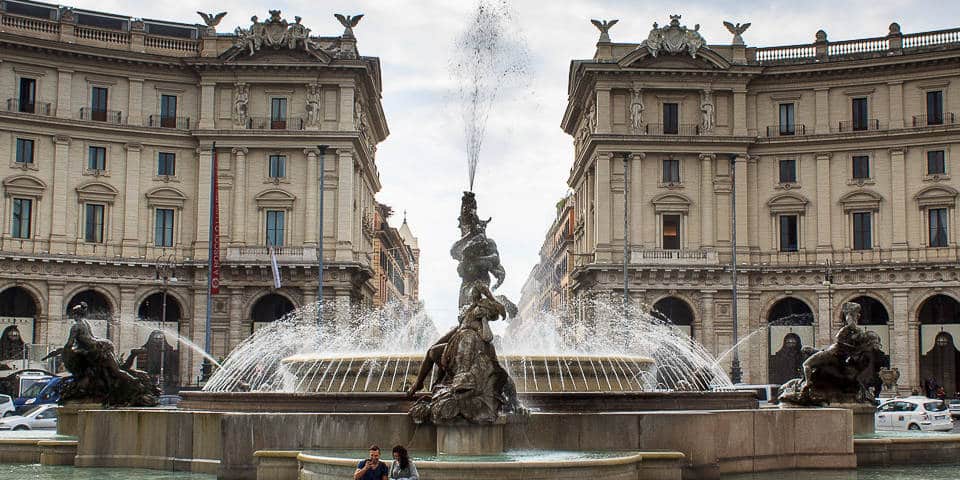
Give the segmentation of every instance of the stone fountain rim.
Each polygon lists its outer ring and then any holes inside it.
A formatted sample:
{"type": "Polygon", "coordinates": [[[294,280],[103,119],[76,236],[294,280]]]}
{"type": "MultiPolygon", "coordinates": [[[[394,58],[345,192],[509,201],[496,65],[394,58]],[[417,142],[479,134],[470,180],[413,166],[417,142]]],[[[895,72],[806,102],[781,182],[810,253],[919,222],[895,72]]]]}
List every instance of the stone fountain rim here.
{"type": "MultiPolygon", "coordinates": [[[[595,459],[546,461],[542,460],[514,460],[499,462],[489,462],[426,461],[420,460],[416,462],[419,469],[462,469],[466,468],[477,469],[498,469],[539,468],[584,467],[622,465],[636,463],[640,463],[645,459],[675,459],[682,460],[686,456],[681,452],[665,452],[636,451],[632,452],[625,452],[623,456],[595,459]]],[[[313,453],[302,452],[297,456],[297,460],[303,463],[321,464],[341,466],[356,466],[357,459],[326,456],[313,453]]]]}
{"type": "MultiPolygon", "coordinates": [[[[652,357],[637,355],[615,354],[604,355],[598,354],[536,354],[530,355],[509,353],[511,354],[498,354],[499,359],[507,361],[511,360],[516,361],[525,360],[529,361],[572,360],[588,361],[593,360],[599,361],[615,359],[641,363],[656,363],[652,357]]],[[[422,360],[423,353],[384,353],[362,354],[340,354],[304,353],[282,358],[281,363],[290,363],[312,361],[334,360],[343,361],[366,361],[376,359],[395,359],[422,360]]]]}

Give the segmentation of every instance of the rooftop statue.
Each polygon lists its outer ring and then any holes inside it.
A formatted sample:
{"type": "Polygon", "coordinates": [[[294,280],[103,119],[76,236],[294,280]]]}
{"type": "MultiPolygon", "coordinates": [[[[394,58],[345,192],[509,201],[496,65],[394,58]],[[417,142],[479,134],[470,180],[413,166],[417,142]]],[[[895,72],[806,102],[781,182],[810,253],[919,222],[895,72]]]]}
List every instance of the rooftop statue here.
{"type": "Polygon", "coordinates": [[[804,353],[813,353],[803,363],[803,377],[790,380],[781,387],[779,401],[791,404],[811,406],[822,406],[838,403],[860,403],[873,405],[874,396],[865,383],[872,376],[874,352],[880,348],[880,338],[876,333],[863,329],[858,325],[861,309],[860,304],[850,302],[844,303],[841,309],[846,324],[837,332],[834,343],[819,351],[810,347],[804,347],[804,353]]]}
{"type": "Polygon", "coordinates": [[[600,36],[598,42],[611,42],[610,38],[609,33],[610,28],[614,26],[619,20],[617,19],[609,20],[600,20],[592,19],[591,23],[598,28],[600,32],[600,36]]]}
{"type": "Polygon", "coordinates": [[[227,12],[221,12],[217,14],[210,14],[198,11],[199,12],[195,12],[200,15],[203,19],[204,23],[207,27],[207,34],[214,35],[216,32],[216,27],[222,20],[227,14],[227,12]]]}
{"type": "Polygon", "coordinates": [[[638,48],[647,48],[652,56],[655,57],[662,52],[673,54],[689,53],[691,57],[695,58],[698,50],[707,44],[699,32],[699,24],[695,25],[692,30],[680,25],[680,15],[671,15],[670,24],[661,28],[655,21],[646,41],[645,39],[638,48]]]}
{"type": "Polygon", "coordinates": [[[245,52],[251,56],[267,46],[275,50],[284,49],[303,51],[315,56],[322,52],[324,56],[330,53],[323,50],[315,38],[311,38],[309,29],[301,23],[301,17],[297,16],[292,24],[282,18],[280,10],[269,10],[270,18],[264,22],[260,22],[257,16],[251,17],[251,26],[247,28],[237,27],[234,33],[236,37],[233,50],[226,59],[232,59],[245,52]]]}
{"type": "Polygon", "coordinates": [[[106,406],[157,406],[160,391],[152,382],[147,373],[133,368],[128,364],[122,364],[115,354],[114,345],[108,340],[95,337],[89,324],[85,319],[87,304],[82,302],[71,309],[73,321],[66,344],[48,355],[44,360],[59,355],[62,359],[64,366],[72,375],[72,380],[66,384],[61,392],[61,403],[70,401],[99,402],[106,406]]]}
{"type": "Polygon", "coordinates": [[[335,18],[346,28],[343,34],[344,37],[354,37],[353,28],[357,26],[364,15],[360,14],[351,16],[349,15],[345,16],[341,14],[334,14],[335,18]]]}
{"type": "Polygon", "coordinates": [[[751,23],[746,23],[742,24],[738,23],[735,26],[732,22],[724,21],[723,23],[730,33],[734,34],[732,45],[744,45],[744,41],[742,37],[742,33],[743,33],[750,27],[751,23]]]}

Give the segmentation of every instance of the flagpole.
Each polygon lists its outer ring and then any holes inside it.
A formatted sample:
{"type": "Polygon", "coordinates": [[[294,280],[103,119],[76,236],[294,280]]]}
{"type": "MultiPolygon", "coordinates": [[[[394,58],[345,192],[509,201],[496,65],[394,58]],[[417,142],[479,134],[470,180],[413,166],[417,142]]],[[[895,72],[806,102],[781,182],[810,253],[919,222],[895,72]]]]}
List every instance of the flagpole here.
{"type": "MultiPolygon", "coordinates": [[[[214,222],[217,205],[216,199],[217,177],[216,142],[214,141],[211,146],[211,169],[210,173],[211,177],[209,218],[208,229],[208,277],[206,297],[206,311],[205,326],[204,349],[207,354],[211,354],[211,319],[214,267],[214,244],[216,232],[214,222]]],[[[208,359],[204,358],[201,370],[201,378],[204,382],[210,377],[212,367],[208,359]]]]}

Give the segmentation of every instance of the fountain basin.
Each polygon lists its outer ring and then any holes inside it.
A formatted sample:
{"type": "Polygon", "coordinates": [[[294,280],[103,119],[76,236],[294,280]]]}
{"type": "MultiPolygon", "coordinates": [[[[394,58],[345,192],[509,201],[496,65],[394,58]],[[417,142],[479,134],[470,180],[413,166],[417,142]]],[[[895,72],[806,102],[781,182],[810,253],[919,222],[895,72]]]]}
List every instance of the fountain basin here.
{"type": "MultiPolygon", "coordinates": [[[[642,392],[650,389],[655,368],[654,359],[643,356],[603,355],[509,355],[499,355],[500,362],[513,378],[519,393],[550,392],[642,392]]],[[[283,359],[281,364],[290,381],[289,390],[300,392],[334,393],[357,392],[371,393],[404,392],[414,383],[423,359],[423,354],[391,354],[342,356],[312,353],[291,356],[283,359]]],[[[431,375],[424,389],[431,390],[435,375],[431,375]]]]}
{"type": "MultiPolygon", "coordinates": [[[[530,450],[483,456],[430,456],[413,458],[422,477],[440,480],[460,480],[466,478],[479,478],[480,473],[485,478],[510,479],[567,479],[600,478],[617,480],[656,479],[681,479],[681,465],[684,455],[678,452],[567,452],[530,450]]],[[[306,480],[330,480],[348,478],[352,475],[360,459],[366,457],[366,452],[303,452],[297,456],[300,466],[299,478],[306,480]]]]}

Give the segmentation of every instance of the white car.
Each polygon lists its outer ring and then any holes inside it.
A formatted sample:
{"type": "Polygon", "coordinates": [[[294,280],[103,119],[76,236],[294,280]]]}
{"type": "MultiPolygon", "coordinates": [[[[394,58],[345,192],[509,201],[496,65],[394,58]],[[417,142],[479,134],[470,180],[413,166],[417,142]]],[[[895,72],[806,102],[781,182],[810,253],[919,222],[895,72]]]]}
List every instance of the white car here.
{"type": "Polygon", "coordinates": [[[25,430],[48,429],[55,429],[57,424],[57,404],[44,404],[35,407],[26,412],[22,416],[16,415],[0,419],[0,431],[5,430],[25,430]]]}
{"type": "Polygon", "coordinates": [[[919,396],[888,400],[878,408],[875,415],[875,424],[876,430],[897,431],[948,431],[953,429],[953,421],[947,406],[943,401],[919,396]]]}
{"type": "Polygon", "coordinates": [[[0,394],[0,418],[12,415],[15,411],[12,398],[7,395],[0,394]]]}

